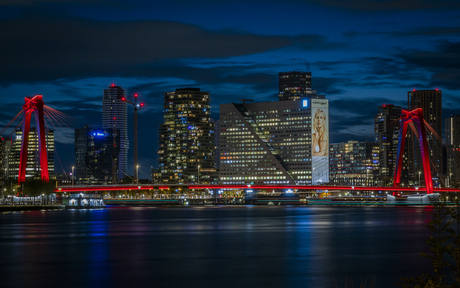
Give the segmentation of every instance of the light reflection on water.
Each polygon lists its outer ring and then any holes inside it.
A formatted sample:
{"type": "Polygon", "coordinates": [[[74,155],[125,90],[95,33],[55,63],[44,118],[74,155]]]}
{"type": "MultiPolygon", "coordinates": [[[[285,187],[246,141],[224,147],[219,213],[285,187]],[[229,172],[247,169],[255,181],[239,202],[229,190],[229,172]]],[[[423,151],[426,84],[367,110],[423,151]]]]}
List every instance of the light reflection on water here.
{"type": "Polygon", "coordinates": [[[39,211],[0,214],[0,274],[4,287],[62,287],[65,279],[65,287],[130,287],[134,285],[168,287],[233,287],[237,286],[258,287],[335,287],[334,277],[339,287],[344,287],[344,277],[354,277],[355,283],[371,274],[377,277],[377,287],[390,287],[401,277],[413,276],[427,271],[427,261],[419,256],[419,252],[428,250],[424,242],[430,233],[423,226],[429,217],[424,211],[428,208],[402,207],[202,207],[198,208],[136,207],[112,207],[101,210],[39,211]]]}

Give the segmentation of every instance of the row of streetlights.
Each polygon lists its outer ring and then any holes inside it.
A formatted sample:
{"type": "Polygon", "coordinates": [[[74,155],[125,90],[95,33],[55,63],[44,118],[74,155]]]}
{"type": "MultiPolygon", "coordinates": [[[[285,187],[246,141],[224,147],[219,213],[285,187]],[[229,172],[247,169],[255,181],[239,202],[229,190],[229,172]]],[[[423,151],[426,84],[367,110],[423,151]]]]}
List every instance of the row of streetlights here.
{"type": "MultiPolygon", "coordinates": [[[[452,177],[452,173],[450,173],[450,176],[447,176],[447,181],[448,179],[446,186],[451,187],[451,183],[450,182],[452,177]]],[[[419,177],[418,182],[419,186],[421,186],[421,178],[420,180],[421,171],[418,172],[419,177]]]]}

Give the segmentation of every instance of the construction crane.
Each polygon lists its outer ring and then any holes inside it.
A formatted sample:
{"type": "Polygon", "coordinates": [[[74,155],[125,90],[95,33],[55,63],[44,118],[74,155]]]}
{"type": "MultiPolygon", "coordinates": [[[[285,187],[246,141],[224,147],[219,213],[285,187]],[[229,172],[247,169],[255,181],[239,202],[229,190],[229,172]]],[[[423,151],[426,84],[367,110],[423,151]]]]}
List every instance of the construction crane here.
{"type": "Polygon", "coordinates": [[[253,101],[255,100],[252,99],[240,99],[238,100],[243,102],[244,105],[246,102],[253,101]]]}
{"type": "Polygon", "coordinates": [[[135,183],[138,184],[139,182],[139,178],[138,171],[139,167],[138,162],[138,110],[140,110],[144,105],[144,103],[138,103],[138,94],[134,94],[134,102],[132,102],[123,97],[120,99],[123,101],[134,106],[134,155],[133,159],[134,165],[134,173],[135,183]]]}

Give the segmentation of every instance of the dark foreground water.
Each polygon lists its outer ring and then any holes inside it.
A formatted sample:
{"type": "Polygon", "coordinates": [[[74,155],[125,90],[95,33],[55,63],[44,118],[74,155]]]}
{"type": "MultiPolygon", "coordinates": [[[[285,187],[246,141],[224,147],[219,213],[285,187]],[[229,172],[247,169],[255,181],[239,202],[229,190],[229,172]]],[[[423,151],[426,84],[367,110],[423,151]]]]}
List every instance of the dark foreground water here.
{"type": "Polygon", "coordinates": [[[6,213],[0,214],[0,287],[345,287],[345,277],[354,279],[354,287],[359,287],[360,280],[372,275],[376,278],[376,287],[391,287],[401,277],[412,276],[429,271],[429,262],[418,254],[428,250],[425,241],[430,234],[423,225],[429,218],[424,207],[311,207],[201,207],[183,208],[113,207],[103,210],[39,211],[6,213]]]}

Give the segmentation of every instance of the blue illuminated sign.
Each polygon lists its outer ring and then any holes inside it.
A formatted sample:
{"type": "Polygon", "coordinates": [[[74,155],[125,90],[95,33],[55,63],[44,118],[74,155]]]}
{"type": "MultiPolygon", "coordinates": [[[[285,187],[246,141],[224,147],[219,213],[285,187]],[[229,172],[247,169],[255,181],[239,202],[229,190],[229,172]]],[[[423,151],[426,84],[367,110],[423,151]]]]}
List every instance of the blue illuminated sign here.
{"type": "Polygon", "coordinates": [[[302,107],[308,107],[308,100],[306,99],[307,100],[302,100],[302,107]]]}
{"type": "Polygon", "coordinates": [[[105,137],[109,135],[108,133],[98,132],[93,132],[93,134],[92,132],[93,136],[98,137],[105,137]]]}

